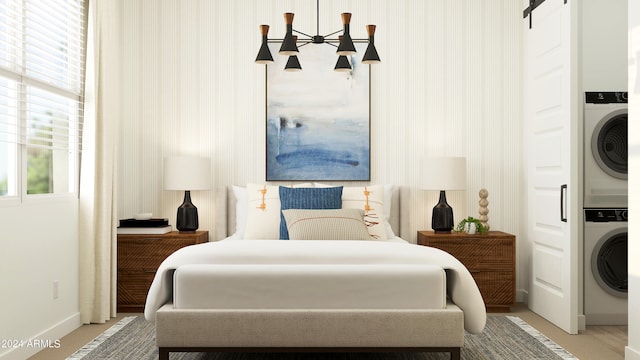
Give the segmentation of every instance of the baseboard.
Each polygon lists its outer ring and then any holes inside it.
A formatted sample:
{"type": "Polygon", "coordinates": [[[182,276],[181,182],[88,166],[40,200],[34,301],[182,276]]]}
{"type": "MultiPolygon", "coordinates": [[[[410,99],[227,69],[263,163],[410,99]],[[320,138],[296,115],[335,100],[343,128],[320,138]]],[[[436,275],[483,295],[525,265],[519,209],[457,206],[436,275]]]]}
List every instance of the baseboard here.
{"type": "Polygon", "coordinates": [[[526,290],[520,289],[518,290],[516,290],[516,301],[517,303],[521,303],[528,304],[528,293],[526,290]]]}
{"type": "MultiPolygon", "coordinates": [[[[524,290],[521,289],[516,291],[516,301],[528,305],[528,292],[524,290]]],[[[586,329],[586,325],[585,316],[583,315],[579,315],[578,318],[578,331],[585,331],[586,329]]]]}
{"type": "Polygon", "coordinates": [[[578,316],[578,331],[585,331],[586,329],[586,319],[585,315],[582,315],[582,314],[578,316]]]}
{"type": "Polygon", "coordinates": [[[75,330],[81,326],[80,314],[79,312],[72,315],[40,333],[28,339],[19,339],[13,348],[9,351],[0,355],[0,360],[24,360],[34,355],[45,348],[56,348],[64,345],[60,339],[75,330]]]}
{"type": "Polygon", "coordinates": [[[638,349],[631,348],[630,346],[626,346],[625,349],[625,360],[640,360],[640,350],[638,349]]]}

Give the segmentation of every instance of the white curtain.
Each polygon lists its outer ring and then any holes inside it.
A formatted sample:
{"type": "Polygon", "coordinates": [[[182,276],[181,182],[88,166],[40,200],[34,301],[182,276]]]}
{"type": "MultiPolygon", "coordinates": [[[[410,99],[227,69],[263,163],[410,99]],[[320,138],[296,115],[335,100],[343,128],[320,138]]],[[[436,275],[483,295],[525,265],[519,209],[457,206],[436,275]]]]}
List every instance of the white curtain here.
{"type": "Polygon", "coordinates": [[[87,57],[85,87],[85,101],[82,160],[81,162],[79,238],[80,244],[80,313],[82,323],[103,323],[116,315],[116,243],[117,209],[116,205],[117,163],[117,145],[118,123],[120,118],[118,97],[120,60],[119,55],[119,1],[107,0],[89,0],[87,43],[87,57]]]}

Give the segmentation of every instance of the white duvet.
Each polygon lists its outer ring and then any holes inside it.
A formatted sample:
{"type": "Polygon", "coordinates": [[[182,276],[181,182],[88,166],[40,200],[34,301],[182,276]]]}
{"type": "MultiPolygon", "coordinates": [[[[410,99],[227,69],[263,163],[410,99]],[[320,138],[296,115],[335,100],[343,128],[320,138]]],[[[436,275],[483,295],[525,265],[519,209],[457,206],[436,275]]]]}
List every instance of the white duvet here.
{"type": "Polygon", "coordinates": [[[486,314],[484,302],[475,282],[468,270],[456,259],[448,253],[434,248],[410,244],[403,241],[357,241],[335,240],[301,241],[266,240],[228,240],[206,243],[185,247],[170,255],[160,266],[150,287],[146,302],[144,315],[147,320],[154,321],[156,311],[164,304],[171,301],[172,295],[173,270],[184,264],[231,264],[235,265],[248,264],[413,264],[432,264],[441,266],[447,270],[447,287],[450,298],[464,313],[465,331],[476,334],[483,331],[486,320],[486,314]]]}

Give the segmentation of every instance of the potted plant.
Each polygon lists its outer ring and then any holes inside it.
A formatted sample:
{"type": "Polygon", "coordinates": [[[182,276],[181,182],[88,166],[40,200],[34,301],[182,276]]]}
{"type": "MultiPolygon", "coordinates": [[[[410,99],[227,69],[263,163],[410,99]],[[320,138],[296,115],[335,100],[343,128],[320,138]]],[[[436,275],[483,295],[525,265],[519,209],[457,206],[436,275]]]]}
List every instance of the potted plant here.
{"type": "Polygon", "coordinates": [[[479,219],[470,216],[460,221],[455,230],[460,232],[463,231],[469,234],[473,234],[477,233],[482,234],[486,233],[488,230],[487,226],[483,225],[479,219]]]}

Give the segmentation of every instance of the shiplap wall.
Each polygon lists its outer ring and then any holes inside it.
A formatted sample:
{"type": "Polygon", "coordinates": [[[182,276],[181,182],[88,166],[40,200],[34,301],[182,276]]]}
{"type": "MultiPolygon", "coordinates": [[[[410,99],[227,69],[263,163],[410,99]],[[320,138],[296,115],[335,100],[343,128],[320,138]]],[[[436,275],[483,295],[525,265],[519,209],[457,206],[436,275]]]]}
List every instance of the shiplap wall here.
{"type": "MultiPolygon", "coordinates": [[[[366,37],[365,24],[377,24],[376,45],[383,62],[371,67],[371,184],[392,183],[411,187],[411,230],[430,229],[431,208],[437,203],[437,193],[417,190],[421,158],[428,156],[465,156],[467,160],[467,190],[446,193],[457,221],[469,215],[478,216],[478,190],[483,187],[489,190],[489,217],[492,228],[519,235],[521,227],[522,160],[521,135],[521,34],[522,10],[514,0],[320,0],[320,34],[326,34],[341,28],[340,12],[353,12],[351,31],[353,37],[366,37]]],[[[253,63],[261,40],[258,29],[259,24],[271,24],[270,37],[282,37],[285,29],[282,12],[295,12],[294,28],[309,34],[316,34],[316,0],[120,0],[122,4],[122,110],[119,164],[118,215],[122,218],[149,211],[175,222],[175,212],[182,199],[183,193],[163,190],[162,169],[163,157],[171,155],[195,155],[212,157],[212,188],[265,181],[265,68],[253,63]]],[[[200,215],[200,228],[214,232],[215,191],[198,191],[191,194],[200,215]]]]}

